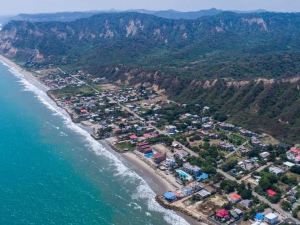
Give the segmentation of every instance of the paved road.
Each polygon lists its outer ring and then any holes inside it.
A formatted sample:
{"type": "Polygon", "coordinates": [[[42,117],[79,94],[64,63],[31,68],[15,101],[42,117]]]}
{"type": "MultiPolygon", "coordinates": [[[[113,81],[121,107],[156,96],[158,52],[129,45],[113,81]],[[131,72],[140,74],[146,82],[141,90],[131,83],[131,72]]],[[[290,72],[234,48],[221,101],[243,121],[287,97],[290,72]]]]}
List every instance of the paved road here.
{"type": "Polygon", "coordinates": [[[256,172],[260,172],[271,165],[273,164],[270,162],[269,162],[265,165],[260,167],[254,171],[243,177],[241,180],[242,181],[246,180],[251,177],[252,173],[256,171],[256,172]]]}
{"type": "MultiPolygon", "coordinates": [[[[131,114],[135,117],[142,121],[145,121],[145,119],[140,116],[136,113],[127,107],[123,105],[118,102],[114,101],[113,99],[108,97],[109,100],[114,102],[124,109],[125,110],[131,114]]],[[[183,148],[181,149],[183,149],[189,153],[189,154],[193,156],[198,157],[199,155],[182,144],[180,142],[176,141],[174,142],[183,148]]],[[[83,83],[89,87],[97,93],[100,93],[100,91],[95,88],[91,85],[90,85],[84,81],[81,80],[73,75],[69,75],[72,77],[82,83],[83,83]]],[[[154,129],[160,134],[166,135],[170,137],[172,136],[170,135],[164,131],[163,131],[152,125],[149,125],[150,127],[154,129]]],[[[67,73],[60,68],[58,66],[58,71],[59,69],[62,73],[67,74],[67,73]]]]}
{"type": "MultiPolygon", "coordinates": [[[[276,204],[273,204],[270,202],[264,197],[253,191],[253,195],[257,197],[260,201],[265,203],[269,205],[271,208],[275,210],[283,216],[283,218],[289,218],[293,220],[296,224],[300,224],[300,221],[294,218],[288,213],[283,210],[282,210],[280,206],[276,204]]],[[[217,168],[217,172],[221,174],[226,178],[230,180],[234,181],[240,184],[241,184],[242,180],[238,180],[232,176],[225,172],[217,168]]],[[[117,102],[116,102],[118,105],[133,115],[137,118],[143,121],[145,120],[127,107],[117,102]]],[[[176,141],[176,143],[193,156],[198,156],[198,154],[194,152],[185,146],[180,143],[176,141]]],[[[79,81],[83,83],[93,89],[96,93],[101,93],[97,89],[83,81],[79,79],[73,75],[69,75],[79,81]]],[[[150,126],[156,130],[161,134],[164,134],[170,136],[170,135],[154,126],[150,125],[150,126]]],[[[269,166],[268,164],[260,168],[256,171],[260,171],[269,166]]],[[[248,141],[239,146],[235,152],[247,143],[248,141]]],[[[62,70],[63,69],[58,68],[59,70],[65,74],[67,73],[62,70]]],[[[246,180],[247,178],[243,179],[246,180]]],[[[112,100],[114,99],[109,99],[112,100]]]]}
{"type": "Polygon", "coordinates": [[[236,150],[235,150],[232,152],[231,152],[224,157],[227,158],[228,158],[234,154],[247,144],[249,141],[248,140],[243,143],[243,144],[236,148],[236,150]]]}
{"type": "MultiPolygon", "coordinates": [[[[289,213],[285,211],[281,208],[279,204],[274,204],[272,203],[263,196],[254,191],[252,191],[253,196],[257,197],[260,201],[268,205],[269,205],[269,207],[276,211],[285,219],[289,218],[290,219],[296,224],[300,224],[300,220],[293,218],[293,216],[289,213]]],[[[237,183],[241,184],[242,180],[238,180],[229,174],[219,169],[217,169],[217,172],[223,175],[226,179],[237,182],[237,183]]],[[[272,164],[272,163],[269,164],[259,168],[257,171],[261,171],[262,170],[268,166],[272,164]]]]}

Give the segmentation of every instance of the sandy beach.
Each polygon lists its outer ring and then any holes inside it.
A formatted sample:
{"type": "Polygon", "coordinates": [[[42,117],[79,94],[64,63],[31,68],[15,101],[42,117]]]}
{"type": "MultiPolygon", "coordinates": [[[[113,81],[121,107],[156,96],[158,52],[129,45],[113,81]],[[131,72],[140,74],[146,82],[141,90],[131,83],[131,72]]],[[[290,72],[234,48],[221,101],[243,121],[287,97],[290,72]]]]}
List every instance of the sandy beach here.
{"type": "MultiPolygon", "coordinates": [[[[109,151],[118,156],[126,166],[136,172],[140,176],[144,179],[149,186],[157,195],[161,195],[163,193],[167,191],[172,191],[176,190],[179,186],[175,187],[174,182],[167,181],[164,177],[144,162],[135,154],[133,152],[121,153],[116,152],[109,144],[109,143],[104,140],[100,140],[99,143],[105,147],[109,151]]],[[[46,93],[50,90],[48,87],[39,81],[37,77],[33,75],[33,73],[24,69],[9,59],[1,55],[0,56],[0,60],[10,67],[14,71],[19,73],[29,82],[38,88],[42,91],[46,93]]],[[[204,223],[199,222],[188,216],[178,212],[176,213],[182,217],[191,224],[199,225],[204,223]]],[[[76,124],[89,133],[91,133],[91,127],[81,124],[76,124]]],[[[52,99],[53,103],[58,104],[52,99]]],[[[63,107],[62,110],[67,111],[63,107]]]]}
{"type": "Polygon", "coordinates": [[[23,75],[25,79],[38,88],[43,91],[46,92],[50,89],[49,88],[38,80],[38,78],[33,75],[32,72],[25,70],[18,65],[16,63],[9,59],[1,55],[0,56],[0,61],[1,61],[8,65],[10,68],[23,75]]]}

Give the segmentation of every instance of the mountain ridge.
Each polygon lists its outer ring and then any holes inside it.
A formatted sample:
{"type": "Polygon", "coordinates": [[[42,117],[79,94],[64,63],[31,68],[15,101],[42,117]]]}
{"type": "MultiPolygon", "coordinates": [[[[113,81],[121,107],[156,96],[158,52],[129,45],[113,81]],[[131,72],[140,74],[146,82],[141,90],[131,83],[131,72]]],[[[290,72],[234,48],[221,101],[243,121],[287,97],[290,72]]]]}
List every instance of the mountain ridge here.
{"type": "Polygon", "coordinates": [[[300,141],[296,134],[300,132],[300,96],[299,92],[300,60],[300,13],[273,13],[269,12],[240,14],[242,13],[224,12],[211,16],[206,16],[193,20],[179,20],[169,19],[133,12],[97,14],[91,17],[68,22],[43,22],[13,21],[7,24],[0,33],[0,50],[2,54],[14,59],[29,68],[51,65],[60,66],[71,72],[79,69],[98,76],[104,76],[114,82],[119,82],[132,85],[154,84],[167,91],[170,97],[181,102],[189,102],[200,103],[214,107],[216,111],[229,115],[231,120],[248,127],[267,132],[291,142],[300,141]]]}

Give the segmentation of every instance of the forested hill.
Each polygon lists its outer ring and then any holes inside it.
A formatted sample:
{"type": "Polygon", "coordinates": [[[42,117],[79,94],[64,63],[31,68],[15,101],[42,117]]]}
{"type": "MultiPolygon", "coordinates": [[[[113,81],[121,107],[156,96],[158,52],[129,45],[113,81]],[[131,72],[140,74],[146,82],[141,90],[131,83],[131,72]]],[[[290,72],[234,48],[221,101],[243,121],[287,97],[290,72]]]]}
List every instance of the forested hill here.
{"type": "Polygon", "coordinates": [[[208,79],[219,77],[231,77],[235,78],[293,76],[299,72],[300,68],[300,14],[267,13],[251,14],[239,14],[227,12],[213,16],[203,17],[196,20],[175,20],[165,19],[149,15],[136,13],[124,13],[102,14],[72,22],[45,22],[35,23],[19,21],[13,21],[6,25],[1,33],[1,50],[6,54],[17,58],[22,61],[34,60],[44,62],[63,62],[82,66],[88,64],[88,68],[96,70],[100,67],[115,64],[124,64],[130,66],[139,66],[158,69],[167,74],[187,76],[208,79]]]}
{"type": "Polygon", "coordinates": [[[46,64],[60,65],[67,69],[82,69],[96,75],[105,76],[112,80],[122,80],[134,84],[143,82],[156,84],[165,89],[171,97],[186,102],[201,102],[211,106],[215,106],[216,110],[228,114],[233,122],[242,123],[247,126],[271,133],[278,137],[291,141],[300,141],[300,100],[299,82],[300,70],[300,13],[241,13],[223,12],[216,15],[202,17],[194,20],[168,19],[140,13],[107,13],[69,22],[41,22],[13,21],[7,24],[0,33],[0,52],[28,66],[34,66],[46,64]]]}

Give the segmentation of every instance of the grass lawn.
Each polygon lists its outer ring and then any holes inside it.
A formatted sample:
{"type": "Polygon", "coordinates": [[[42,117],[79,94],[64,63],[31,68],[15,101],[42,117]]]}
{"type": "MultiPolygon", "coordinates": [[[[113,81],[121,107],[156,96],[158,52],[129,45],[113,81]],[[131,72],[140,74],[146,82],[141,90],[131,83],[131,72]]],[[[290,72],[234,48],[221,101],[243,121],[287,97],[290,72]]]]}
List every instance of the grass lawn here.
{"type": "Polygon", "coordinates": [[[64,88],[51,91],[56,97],[70,97],[78,94],[87,95],[94,94],[95,92],[91,87],[84,85],[83,86],[77,87],[68,86],[64,88]]]}
{"type": "Polygon", "coordinates": [[[228,135],[229,141],[234,144],[239,145],[240,145],[247,141],[248,140],[244,137],[240,135],[235,133],[230,133],[232,134],[228,135]]]}
{"type": "Polygon", "coordinates": [[[133,151],[135,149],[135,145],[128,142],[120,142],[122,143],[117,143],[116,146],[119,150],[124,151],[133,151]]]}

